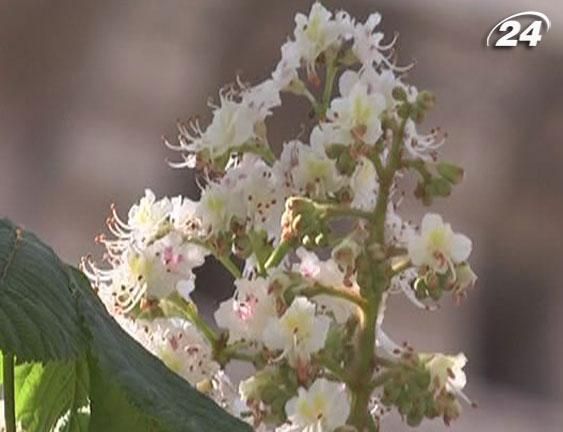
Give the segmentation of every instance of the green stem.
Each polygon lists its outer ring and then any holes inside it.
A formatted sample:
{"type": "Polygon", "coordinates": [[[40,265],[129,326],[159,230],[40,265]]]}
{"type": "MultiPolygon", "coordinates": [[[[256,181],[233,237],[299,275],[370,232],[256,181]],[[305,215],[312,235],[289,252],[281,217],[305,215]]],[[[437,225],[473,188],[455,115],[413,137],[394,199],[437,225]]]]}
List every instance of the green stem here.
{"type": "MultiPolygon", "coordinates": [[[[364,308],[364,316],[359,326],[356,344],[356,359],[353,365],[353,381],[350,387],[352,398],[351,416],[349,422],[360,431],[371,430],[376,430],[376,426],[368,410],[369,400],[375,384],[379,384],[378,378],[384,379],[388,376],[384,375],[377,378],[370,384],[365,384],[366,377],[372,377],[376,366],[375,350],[377,317],[383,292],[388,288],[389,276],[394,274],[387,261],[378,260],[375,264],[367,253],[362,259],[358,268],[358,273],[362,278],[360,285],[361,293],[368,305],[364,308]]],[[[404,118],[395,130],[390,151],[389,162],[385,168],[378,166],[380,186],[375,209],[371,218],[371,240],[377,242],[381,247],[385,247],[385,224],[392,186],[396,172],[401,166],[401,147],[403,143],[405,126],[408,119],[404,118]]]]}
{"type": "Polygon", "coordinates": [[[256,258],[256,262],[258,273],[262,276],[266,276],[265,262],[268,256],[264,256],[264,246],[261,237],[252,230],[248,235],[252,249],[256,258]]]}
{"type": "Polygon", "coordinates": [[[338,68],[335,63],[333,58],[327,61],[326,72],[325,85],[323,93],[322,102],[320,109],[319,116],[321,119],[324,118],[328,109],[332,94],[334,83],[338,70],[338,68]]]}
{"type": "Polygon", "coordinates": [[[228,255],[223,255],[215,254],[216,259],[228,270],[235,279],[239,279],[242,277],[242,273],[238,266],[234,263],[228,255]]]}
{"type": "Polygon", "coordinates": [[[255,154],[259,156],[271,167],[275,162],[276,158],[274,154],[268,145],[258,144],[253,143],[251,144],[244,144],[236,148],[237,151],[243,153],[251,153],[255,154]]]}
{"type": "Polygon", "coordinates": [[[405,163],[406,166],[415,169],[420,175],[425,182],[429,182],[432,180],[432,176],[430,172],[428,170],[424,161],[420,159],[416,159],[418,160],[409,161],[405,163]]]}
{"type": "Polygon", "coordinates": [[[401,160],[401,145],[403,144],[404,132],[407,119],[406,118],[401,121],[400,127],[395,132],[390,153],[390,159],[388,164],[384,171],[384,175],[380,177],[380,188],[373,216],[373,228],[372,235],[375,241],[384,246],[384,240],[385,220],[390,197],[391,189],[396,171],[400,168],[401,160]]]}
{"type": "Polygon", "coordinates": [[[199,246],[208,250],[231,274],[236,280],[242,277],[242,274],[239,268],[231,259],[229,255],[224,255],[217,252],[214,247],[204,240],[202,240],[195,238],[186,238],[185,241],[199,246]]]}
{"type": "Polygon", "coordinates": [[[372,213],[364,211],[354,208],[348,206],[336,205],[325,205],[323,209],[326,213],[327,217],[353,217],[366,219],[368,220],[372,218],[372,213]]]}
{"type": "Polygon", "coordinates": [[[267,271],[272,268],[277,267],[291,249],[291,242],[282,240],[278,245],[272,252],[266,262],[264,266],[267,271]]]}
{"type": "Polygon", "coordinates": [[[6,432],[16,432],[15,405],[15,389],[14,366],[14,356],[10,354],[3,354],[3,379],[4,401],[4,413],[6,432]]]}
{"type": "Polygon", "coordinates": [[[320,111],[320,106],[314,95],[310,92],[308,88],[304,87],[303,92],[302,94],[308,99],[312,106],[315,111],[315,112],[319,113],[320,111]]]}
{"type": "Polygon", "coordinates": [[[373,419],[368,411],[369,402],[373,389],[370,383],[376,368],[375,353],[377,318],[383,294],[388,284],[386,273],[387,264],[383,262],[374,263],[369,254],[365,252],[360,258],[358,264],[359,279],[361,294],[366,302],[363,318],[359,323],[355,343],[355,357],[352,366],[352,381],[349,387],[352,394],[352,404],[349,422],[360,431],[371,430],[373,426],[373,419]]]}
{"type": "Polygon", "coordinates": [[[381,178],[385,175],[384,172],[384,167],[382,162],[378,154],[376,154],[372,157],[372,161],[374,165],[377,174],[379,178],[381,178]]]}
{"type": "Polygon", "coordinates": [[[337,289],[319,284],[315,284],[314,286],[304,288],[298,291],[298,294],[307,297],[313,297],[319,295],[326,295],[334,297],[343,299],[351,302],[363,309],[366,309],[367,303],[365,299],[359,295],[351,291],[337,289]]]}
{"type": "Polygon", "coordinates": [[[256,365],[260,361],[261,357],[259,353],[251,353],[240,350],[244,348],[244,344],[235,343],[226,346],[220,351],[221,359],[220,363],[225,364],[232,360],[237,360],[250,363],[256,365]]]}

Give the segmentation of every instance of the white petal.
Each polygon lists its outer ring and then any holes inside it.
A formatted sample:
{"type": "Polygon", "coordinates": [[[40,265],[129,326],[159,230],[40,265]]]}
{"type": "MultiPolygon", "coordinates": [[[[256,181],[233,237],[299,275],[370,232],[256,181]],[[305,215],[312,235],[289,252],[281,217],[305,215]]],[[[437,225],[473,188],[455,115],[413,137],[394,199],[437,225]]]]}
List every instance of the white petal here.
{"type": "Polygon", "coordinates": [[[330,325],[330,318],[323,316],[319,316],[315,318],[312,332],[308,346],[311,353],[317,352],[323,348],[325,344],[329,329],[330,325]]]}
{"type": "Polygon", "coordinates": [[[190,295],[195,289],[195,285],[193,280],[191,279],[183,279],[185,280],[181,280],[177,283],[176,288],[179,294],[186,300],[190,301],[190,295]]]}
{"type": "Polygon", "coordinates": [[[264,330],[263,337],[264,343],[267,348],[274,350],[285,349],[286,341],[280,327],[280,323],[278,319],[272,317],[268,322],[264,330]]]}
{"type": "Polygon", "coordinates": [[[451,250],[451,258],[455,263],[459,263],[467,260],[471,252],[472,247],[472,243],[470,239],[466,236],[462,234],[454,234],[453,239],[451,250]]]}
{"type": "Polygon", "coordinates": [[[430,258],[424,241],[420,236],[414,235],[409,239],[407,247],[408,254],[411,259],[412,263],[417,266],[428,264],[430,258]]]}
{"type": "Polygon", "coordinates": [[[341,76],[339,80],[339,89],[340,95],[345,96],[349,94],[351,90],[355,83],[359,80],[357,72],[350,70],[346,70],[341,76]]]}
{"type": "Polygon", "coordinates": [[[421,231],[423,234],[443,226],[443,220],[441,216],[437,214],[427,213],[423,218],[421,226],[421,231]]]}

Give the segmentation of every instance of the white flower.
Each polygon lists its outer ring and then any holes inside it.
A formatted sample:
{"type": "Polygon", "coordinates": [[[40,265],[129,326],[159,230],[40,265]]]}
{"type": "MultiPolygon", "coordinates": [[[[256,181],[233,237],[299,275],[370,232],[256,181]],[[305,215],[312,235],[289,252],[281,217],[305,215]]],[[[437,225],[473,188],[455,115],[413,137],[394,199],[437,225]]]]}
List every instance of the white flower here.
{"type": "Polygon", "coordinates": [[[345,141],[337,144],[349,144],[360,141],[373,146],[382,133],[380,115],[386,109],[386,97],[382,94],[378,93],[366,83],[358,79],[350,88],[350,76],[344,74],[340,84],[341,96],[332,100],[327,116],[331,126],[345,134],[345,141]]]}
{"type": "Polygon", "coordinates": [[[242,145],[254,137],[255,116],[253,112],[245,103],[235,100],[234,96],[226,92],[220,93],[220,105],[213,107],[213,117],[211,123],[204,132],[197,121],[192,123],[189,128],[181,128],[181,143],[178,147],[171,146],[171,148],[191,154],[197,154],[203,151],[207,152],[207,156],[212,159],[216,158],[223,155],[232,149],[242,145]]]}
{"type": "Polygon", "coordinates": [[[316,353],[324,347],[330,324],[330,319],[325,316],[317,316],[315,304],[311,302],[305,297],[296,297],[290,306],[280,318],[270,318],[264,332],[264,345],[271,350],[282,350],[284,355],[287,355],[290,364],[296,365],[302,362],[307,362],[311,354],[316,353]]]}
{"type": "Polygon", "coordinates": [[[251,154],[245,154],[240,161],[235,161],[220,182],[210,182],[203,191],[195,213],[205,232],[211,234],[230,230],[233,217],[242,226],[246,225],[246,229],[258,231],[265,230],[270,238],[278,238],[281,230],[280,223],[286,195],[280,179],[276,176],[277,172],[272,169],[258,156],[251,154]]]}
{"type": "Polygon", "coordinates": [[[232,197],[240,202],[239,206],[244,207],[241,222],[250,224],[249,228],[259,231],[263,229],[267,232],[270,238],[278,238],[281,231],[281,217],[284,208],[285,196],[284,191],[275,171],[255,155],[245,154],[241,161],[235,168],[230,170],[223,181],[232,184],[232,197]]]}
{"type": "Polygon", "coordinates": [[[444,138],[440,136],[440,129],[433,129],[430,133],[425,135],[419,134],[416,128],[416,123],[410,119],[406,122],[404,134],[405,136],[404,143],[408,153],[413,159],[422,159],[426,161],[431,161],[435,159],[438,150],[443,144],[445,140],[444,138]]]}
{"type": "Polygon", "coordinates": [[[123,313],[128,313],[143,299],[161,299],[178,290],[186,298],[194,289],[194,278],[193,269],[203,264],[207,253],[204,249],[189,243],[185,243],[180,232],[173,231],[148,246],[139,246],[132,244],[111,262],[114,267],[106,270],[97,268],[90,262],[90,269],[82,268],[98,288],[100,296],[108,308],[123,313]]]}
{"type": "Polygon", "coordinates": [[[173,224],[174,228],[188,235],[197,237],[200,233],[198,231],[200,224],[200,222],[195,215],[198,203],[182,196],[175,196],[171,200],[170,222],[173,224]]]}
{"type": "Polygon", "coordinates": [[[382,45],[383,38],[384,36],[382,32],[373,32],[381,21],[381,15],[378,13],[373,13],[368,18],[365,23],[357,23],[354,29],[354,41],[352,50],[356,56],[364,66],[380,65],[383,62],[387,63],[386,58],[382,52],[389,49],[394,45],[394,40],[386,46],[382,45]]]}
{"type": "Polygon", "coordinates": [[[290,424],[285,430],[308,432],[331,432],[340,427],[346,424],[350,411],[350,399],[343,384],[330,381],[323,378],[319,378],[307,389],[299,388],[297,396],[289,400],[286,404],[285,411],[290,424]]]}
{"type": "Polygon", "coordinates": [[[345,184],[344,179],[338,172],[334,160],[329,159],[320,143],[313,143],[310,147],[298,141],[292,141],[284,146],[280,159],[276,164],[274,168],[278,174],[279,178],[285,179],[285,186],[288,190],[287,196],[295,194],[302,195],[318,199],[323,199],[342,188],[345,184]]]}
{"type": "Polygon", "coordinates": [[[197,236],[199,229],[194,213],[195,202],[177,197],[171,200],[166,197],[157,201],[151,191],[147,190],[143,198],[131,208],[127,225],[120,220],[112,206],[112,214],[107,223],[110,230],[117,238],[109,239],[103,235],[97,236],[97,241],[105,246],[106,250],[104,260],[110,268],[100,268],[88,258],[82,261],[81,268],[97,288],[100,297],[110,312],[128,313],[143,299],[161,299],[178,290],[185,298],[194,290],[194,278],[193,269],[202,265],[208,252],[199,246],[193,244],[189,241],[190,237],[197,236]]]}
{"type": "MultiPolygon", "coordinates": [[[[357,284],[347,279],[334,260],[321,261],[315,253],[306,251],[304,248],[300,248],[295,252],[300,259],[300,263],[294,265],[293,270],[298,272],[304,277],[306,281],[312,285],[316,283],[327,287],[331,287],[340,290],[358,293],[359,289],[357,284]]],[[[315,296],[311,299],[319,306],[319,312],[330,312],[338,323],[343,323],[347,321],[349,317],[357,311],[356,305],[347,300],[323,294],[315,296]]]]}
{"type": "Polygon", "coordinates": [[[133,338],[150,352],[162,360],[166,366],[195,386],[202,381],[215,379],[220,367],[212,358],[212,350],[208,343],[194,326],[186,320],[175,318],[159,318],[152,321],[140,320],[131,320],[122,315],[116,315],[115,317],[120,326],[133,338]]]}
{"type": "Polygon", "coordinates": [[[131,231],[133,236],[140,240],[146,241],[156,234],[162,228],[162,224],[166,221],[170,214],[172,207],[170,200],[166,197],[157,201],[154,194],[150,189],[146,189],[144,197],[142,197],[138,204],[133,205],[129,211],[128,218],[128,222],[126,228],[131,231]]]}
{"type": "Polygon", "coordinates": [[[292,81],[298,78],[298,73],[297,71],[300,65],[300,53],[298,44],[294,41],[287,41],[281,48],[281,58],[272,75],[272,78],[279,88],[283,89],[287,88],[292,81]]]}
{"type": "MultiPolygon", "coordinates": [[[[149,322],[138,321],[137,326],[148,335],[149,343],[145,347],[164,362],[166,366],[192,384],[195,385],[206,379],[212,379],[221,367],[212,359],[212,348],[195,327],[187,321],[176,318],[166,319],[162,318],[149,322]]],[[[145,336],[138,342],[143,343],[148,338],[145,336]]]]}
{"type": "Polygon", "coordinates": [[[245,89],[242,96],[242,102],[253,114],[253,121],[256,123],[265,119],[272,113],[272,109],[281,105],[280,91],[281,89],[280,84],[276,81],[272,79],[268,79],[255,86],[245,89]]]}
{"type": "Polygon", "coordinates": [[[425,365],[431,376],[431,384],[438,393],[442,389],[455,394],[460,394],[466,384],[466,376],[463,369],[467,362],[466,356],[462,353],[455,356],[450,356],[438,353],[436,354],[419,354],[420,359],[425,365]]]}
{"type": "Polygon", "coordinates": [[[263,278],[257,278],[252,280],[242,279],[235,280],[236,291],[234,296],[230,299],[222,302],[215,314],[215,320],[218,326],[229,331],[229,343],[241,340],[250,341],[261,341],[263,332],[269,319],[276,316],[275,298],[268,294],[269,281],[263,278]]]}
{"type": "Polygon", "coordinates": [[[348,31],[351,30],[346,28],[347,21],[343,20],[332,20],[332,13],[322,6],[320,2],[315,2],[312,7],[308,16],[298,13],[295,18],[296,26],[294,31],[295,41],[300,53],[301,57],[306,63],[309,69],[314,69],[314,62],[320,54],[333,44],[348,31]]]}
{"type": "Polygon", "coordinates": [[[341,95],[348,95],[356,84],[360,83],[366,86],[370,94],[379,94],[384,97],[386,109],[394,106],[396,102],[392,95],[394,88],[399,86],[404,88],[404,86],[391,70],[385,69],[379,72],[374,67],[366,66],[359,71],[346,70],[341,76],[339,80],[339,91],[341,95]]]}
{"type": "Polygon", "coordinates": [[[222,231],[226,231],[230,230],[230,224],[233,217],[236,216],[242,217],[244,210],[243,204],[238,196],[233,193],[233,185],[211,182],[206,187],[202,192],[201,197],[196,210],[196,214],[201,221],[203,227],[208,234],[215,234],[222,231]]]}
{"type": "Polygon", "coordinates": [[[373,210],[374,209],[377,197],[377,192],[379,187],[377,179],[378,179],[374,164],[367,158],[362,156],[358,161],[356,168],[350,180],[350,187],[354,194],[353,200],[351,204],[353,207],[367,211],[373,210]]]}
{"type": "Polygon", "coordinates": [[[464,235],[453,232],[450,225],[443,222],[441,216],[434,214],[426,214],[423,219],[420,235],[413,235],[408,242],[408,253],[414,266],[427,266],[439,273],[445,273],[450,269],[454,272],[453,265],[466,261],[470,254],[472,245],[471,240],[464,235]]]}

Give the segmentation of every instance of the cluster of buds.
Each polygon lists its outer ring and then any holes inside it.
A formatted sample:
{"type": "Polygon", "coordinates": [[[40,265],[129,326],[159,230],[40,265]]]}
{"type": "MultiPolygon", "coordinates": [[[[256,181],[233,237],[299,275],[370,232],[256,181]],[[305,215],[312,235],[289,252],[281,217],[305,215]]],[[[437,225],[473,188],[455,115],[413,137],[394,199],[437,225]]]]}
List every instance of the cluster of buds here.
{"type": "Polygon", "coordinates": [[[395,406],[410,426],[418,426],[424,418],[432,419],[440,416],[447,425],[461,414],[461,407],[457,399],[458,394],[467,400],[466,396],[462,392],[466,378],[462,369],[466,361],[465,357],[461,354],[457,356],[447,356],[440,354],[423,354],[415,355],[410,352],[406,352],[401,357],[400,361],[388,372],[390,376],[385,382],[381,399],[381,403],[386,406],[395,406]]]}
{"type": "Polygon", "coordinates": [[[442,417],[447,424],[460,414],[465,382],[464,355],[422,354],[400,347],[382,330],[388,297],[401,292],[417,306],[430,310],[427,301],[438,302],[445,291],[461,299],[477,279],[468,262],[473,243],[464,235],[455,232],[438,214],[425,214],[420,227],[403,220],[397,211],[404,195],[397,180],[411,173],[421,178],[413,195],[429,206],[434,198],[447,197],[463,177],[463,170],[456,165],[438,160],[438,150],[445,138],[437,128],[426,134],[419,133],[419,126],[436,101],[430,92],[420,91],[403,81],[408,68],[393,63],[395,39],[387,44],[378,28],[381,16],[373,13],[362,23],[343,11],[332,13],[316,1],[308,14],[297,14],[293,36],[281,47],[281,59],[267,79],[253,86],[239,79],[221,91],[208,126],[196,121],[180,128],[178,144],[166,143],[181,156],[174,166],[195,169],[200,176],[201,198],[195,202],[183,197],[157,199],[149,190],[123,221],[113,209],[108,227],[114,237],[97,237],[106,250],[102,266],[87,258],[82,265],[108,310],[126,331],[167,366],[234,415],[248,422],[258,431],[294,432],[373,431],[384,427],[383,413],[396,412],[415,427],[425,418],[442,417]],[[220,303],[211,322],[200,314],[190,295],[198,287],[194,269],[203,265],[208,254],[213,256],[233,275],[232,295],[220,303]],[[269,145],[268,122],[281,105],[284,92],[303,99],[312,109],[300,137],[283,144],[279,155],[269,145]],[[248,363],[250,372],[238,383],[231,382],[224,369],[234,360],[248,363]]]}
{"type": "Polygon", "coordinates": [[[326,216],[316,203],[312,200],[302,197],[291,197],[286,201],[285,210],[281,217],[282,231],[282,241],[302,244],[306,247],[322,246],[326,245],[327,234],[329,229],[326,222],[326,216]]]}

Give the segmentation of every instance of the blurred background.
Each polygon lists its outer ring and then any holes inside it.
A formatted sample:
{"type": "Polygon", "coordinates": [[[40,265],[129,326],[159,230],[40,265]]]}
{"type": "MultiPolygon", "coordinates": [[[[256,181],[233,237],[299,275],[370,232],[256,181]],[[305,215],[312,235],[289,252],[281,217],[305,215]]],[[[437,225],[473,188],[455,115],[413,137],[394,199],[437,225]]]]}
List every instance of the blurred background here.
{"type": "MultiPolygon", "coordinates": [[[[444,127],[449,135],[444,156],[466,167],[466,179],[449,200],[435,206],[454,226],[474,239],[473,265],[480,277],[476,288],[460,308],[446,301],[442,310],[431,314],[421,312],[397,297],[390,306],[386,328],[398,341],[407,340],[419,350],[465,351],[470,360],[468,393],[480,404],[478,409],[467,408],[463,418],[451,427],[456,431],[562,431],[563,427],[563,293],[558,272],[563,264],[563,3],[557,1],[413,0],[353,0],[323,2],[334,9],[344,8],[362,20],[372,11],[381,11],[387,36],[400,32],[400,64],[418,61],[408,80],[437,94],[438,104],[426,125],[444,127]],[[494,49],[484,47],[485,35],[502,18],[531,8],[544,13],[552,20],[552,28],[536,48],[494,49]]],[[[197,188],[189,171],[168,169],[165,159],[177,157],[161,144],[161,135],[176,139],[176,121],[206,111],[207,99],[238,73],[247,81],[266,77],[279,58],[279,48],[293,28],[295,11],[308,11],[312,1],[208,0],[146,0],[79,2],[68,0],[0,0],[0,215],[7,216],[36,232],[65,259],[75,264],[87,252],[99,253],[92,240],[102,229],[111,202],[116,202],[123,215],[148,186],[159,195],[185,194],[197,198],[197,188]]],[[[204,267],[199,282],[199,295],[211,310],[226,294],[227,274],[204,267]]],[[[443,431],[440,423],[427,423],[422,430],[443,431]]],[[[297,117],[282,117],[294,129],[297,117]]],[[[406,216],[419,221],[421,208],[406,216]]],[[[291,134],[278,132],[278,141],[291,134]]],[[[398,424],[390,430],[408,429],[398,424]]]]}

